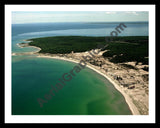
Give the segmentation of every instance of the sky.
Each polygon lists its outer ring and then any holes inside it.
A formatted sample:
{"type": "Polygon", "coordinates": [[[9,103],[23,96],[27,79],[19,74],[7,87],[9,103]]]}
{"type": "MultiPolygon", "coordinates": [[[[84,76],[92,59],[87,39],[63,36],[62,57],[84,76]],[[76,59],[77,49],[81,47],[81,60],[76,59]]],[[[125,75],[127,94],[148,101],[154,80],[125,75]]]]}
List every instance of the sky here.
{"type": "Polygon", "coordinates": [[[125,22],[134,21],[148,21],[148,12],[146,11],[15,11],[13,12],[12,13],[12,24],[32,23],[36,23],[51,22],[110,22],[127,21],[125,22]]]}

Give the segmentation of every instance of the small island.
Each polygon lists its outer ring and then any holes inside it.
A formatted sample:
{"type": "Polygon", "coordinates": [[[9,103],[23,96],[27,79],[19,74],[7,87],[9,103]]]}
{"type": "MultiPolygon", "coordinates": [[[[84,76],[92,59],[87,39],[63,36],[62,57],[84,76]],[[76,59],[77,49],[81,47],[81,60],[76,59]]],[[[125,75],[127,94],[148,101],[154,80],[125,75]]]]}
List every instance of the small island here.
{"type": "Polygon", "coordinates": [[[148,96],[148,79],[149,75],[148,68],[149,70],[148,61],[148,36],[138,36],[116,37],[98,37],[76,36],[59,36],[55,37],[48,37],[29,39],[27,43],[19,43],[19,46],[24,47],[32,46],[40,49],[36,52],[31,54],[36,54],[40,57],[44,57],[61,59],[78,63],[80,60],[84,59],[84,56],[89,56],[93,49],[99,51],[98,54],[96,54],[91,58],[88,57],[85,61],[86,61],[88,67],[96,71],[108,79],[114,84],[115,88],[121,92],[125,98],[133,114],[137,115],[139,114],[144,115],[148,114],[149,101],[148,96]],[[108,45],[104,48],[99,48],[100,45],[108,45]]]}

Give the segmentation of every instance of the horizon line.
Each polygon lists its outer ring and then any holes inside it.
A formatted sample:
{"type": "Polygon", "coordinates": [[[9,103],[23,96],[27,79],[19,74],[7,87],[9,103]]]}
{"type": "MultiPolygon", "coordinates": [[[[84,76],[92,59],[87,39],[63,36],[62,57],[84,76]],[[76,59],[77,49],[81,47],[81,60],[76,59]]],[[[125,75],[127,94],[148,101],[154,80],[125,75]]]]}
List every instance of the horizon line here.
{"type": "Polygon", "coordinates": [[[111,23],[124,22],[133,22],[131,23],[136,22],[150,22],[148,21],[79,21],[81,22],[75,21],[77,22],[73,21],[74,22],[70,21],[72,22],[36,22],[26,23],[28,22],[24,23],[11,23],[12,25],[15,24],[30,24],[43,23],[111,23]]]}

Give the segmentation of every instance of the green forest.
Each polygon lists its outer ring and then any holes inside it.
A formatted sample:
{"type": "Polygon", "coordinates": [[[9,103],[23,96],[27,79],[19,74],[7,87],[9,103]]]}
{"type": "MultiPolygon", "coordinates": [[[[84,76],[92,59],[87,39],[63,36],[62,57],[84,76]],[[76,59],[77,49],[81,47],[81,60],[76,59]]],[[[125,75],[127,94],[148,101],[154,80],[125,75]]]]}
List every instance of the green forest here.
{"type": "Polygon", "coordinates": [[[103,56],[109,58],[111,62],[117,63],[126,62],[132,61],[141,62],[144,64],[148,64],[148,36],[137,36],[117,37],[97,37],[79,36],[59,36],[55,37],[47,37],[30,39],[28,40],[33,41],[28,44],[30,45],[40,47],[41,49],[40,53],[49,53],[54,54],[61,53],[59,54],[71,53],[72,51],[77,52],[83,52],[88,51],[94,49],[96,49],[98,45],[104,45],[109,44],[109,46],[102,50],[109,50],[103,54],[103,56]]]}
{"type": "Polygon", "coordinates": [[[149,52],[148,45],[148,38],[147,36],[145,37],[119,37],[114,40],[110,42],[109,41],[109,45],[106,49],[110,51],[108,51],[103,54],[104,57],[109,57],[111,62],[118,63],[125,62],[136,61],[138,64],[138,62],[142,62],[144,64],[148,64],[148,56],[149,52]]]}

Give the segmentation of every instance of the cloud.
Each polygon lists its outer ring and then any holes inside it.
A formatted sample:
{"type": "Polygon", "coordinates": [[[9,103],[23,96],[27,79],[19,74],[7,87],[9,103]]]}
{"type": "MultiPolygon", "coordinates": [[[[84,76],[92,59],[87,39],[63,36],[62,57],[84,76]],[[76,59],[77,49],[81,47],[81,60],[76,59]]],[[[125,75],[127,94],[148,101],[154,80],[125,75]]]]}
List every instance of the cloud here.
{"type": "Polygon", "coordinates": [[[104,13],[108,14],[116,14],[116,12],[112,11],[108,11],[104,13]]]}
{"type": "Polygon", "coordinates": [[[139,15],[137,12],[133,11],[126,11],[128,12],[124,12],[128,14],[139,15]]]}

